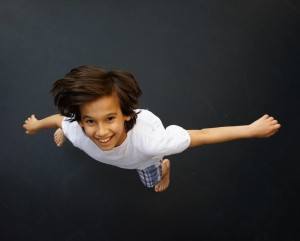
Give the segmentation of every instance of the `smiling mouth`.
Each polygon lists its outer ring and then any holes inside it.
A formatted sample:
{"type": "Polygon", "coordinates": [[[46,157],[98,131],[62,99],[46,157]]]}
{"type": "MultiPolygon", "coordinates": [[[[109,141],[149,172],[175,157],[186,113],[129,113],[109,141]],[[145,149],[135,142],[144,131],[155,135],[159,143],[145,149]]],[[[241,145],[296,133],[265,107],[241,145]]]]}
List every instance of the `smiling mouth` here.
{"type": "Polygon", "coordinates": [[[111,140],[113,136],[110,137],[102,140],[97,140],[102,144],[103,144],[107,143],[111,140]]]}

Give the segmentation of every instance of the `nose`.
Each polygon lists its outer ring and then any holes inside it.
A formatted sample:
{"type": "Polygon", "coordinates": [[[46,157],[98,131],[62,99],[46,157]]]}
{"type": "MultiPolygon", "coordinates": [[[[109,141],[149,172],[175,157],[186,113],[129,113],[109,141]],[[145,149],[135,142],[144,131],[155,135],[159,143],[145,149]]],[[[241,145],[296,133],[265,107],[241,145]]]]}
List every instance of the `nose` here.
{"type": "Polygon", "coordinates": [[[106,138],[108,136],[108,132],[107,128],[103,125],[99,124],[96,131],[95,136],[97,139],[104,138],[106,138]]]}

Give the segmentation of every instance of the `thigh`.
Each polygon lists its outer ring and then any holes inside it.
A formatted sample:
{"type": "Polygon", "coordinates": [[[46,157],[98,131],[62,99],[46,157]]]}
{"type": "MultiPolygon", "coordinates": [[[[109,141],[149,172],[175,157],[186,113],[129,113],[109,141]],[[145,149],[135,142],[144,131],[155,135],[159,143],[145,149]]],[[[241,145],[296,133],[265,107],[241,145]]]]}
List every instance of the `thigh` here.
{"type": "Polygon", "coordinates": [[[162,176],[162,160],[160,160],[160,162],[158,164],[154,165],[152,165],[142,170],[138,169],[137,170],[140,179],[144,185],[145,186],[148,188],[152,188],[153,187],[161,180],[162,176]]]}

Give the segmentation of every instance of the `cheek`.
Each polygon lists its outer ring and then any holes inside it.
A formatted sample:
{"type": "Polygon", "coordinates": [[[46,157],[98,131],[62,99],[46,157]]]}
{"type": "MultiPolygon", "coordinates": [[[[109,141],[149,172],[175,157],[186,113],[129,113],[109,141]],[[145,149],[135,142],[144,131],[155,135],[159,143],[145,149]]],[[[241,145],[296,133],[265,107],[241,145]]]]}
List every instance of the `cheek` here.
{"type": "Polygon", "coordinates": [[[123,127],[121,123],[114,123],[110,125],[109,128],[115,132],[119,132],[123,130],[122,129],[123,127]]]}
{"type": "Polygon", "coordinates": [[[109,126],[108,128],[113,132],[118,135],[122,135],[122,132],[123,134],[125,128],[124,123],[120,122],[116,123],[114,123],[109,126]]]}
{"type": "Polygon", "coordinates": [[[92,136],[94,132],[94,128],[86,126],[85,126],[83,127],[82,128],[82,129],[86,135],[91,136],[92,136]]]}
{"type": "Polygon", "coordinates": [[[92,126],[84,125],[81,127],[84,133],[88,136],[94,135],[92,134],[95,132],[96,128],[92,126]]]}

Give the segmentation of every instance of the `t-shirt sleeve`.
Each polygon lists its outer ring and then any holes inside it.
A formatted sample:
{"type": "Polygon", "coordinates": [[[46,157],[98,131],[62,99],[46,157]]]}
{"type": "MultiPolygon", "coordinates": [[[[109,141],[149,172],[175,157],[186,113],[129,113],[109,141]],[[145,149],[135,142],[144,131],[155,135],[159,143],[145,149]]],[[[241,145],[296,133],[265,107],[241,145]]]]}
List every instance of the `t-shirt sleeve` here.
{"type": "Polygon", "coordinates": [[[71,143],[75,146],[79,145],[78,144],[78,141],[83,134],[82,128],[81,127],[77,121],[73,121],[73,122],[68,121],[68,117],[64,117],[62,123],[62,129],[64,134],[71,143]]]}
{"type": "Polygon", "coordinates": [[[150,130],[144,129],[143,134],[142,132],[140,138],[140,142],[138,145],[140,150],[147,155],[154,156],[162,155],[163,156],[175,154],[182,152],[188,148],[191,140],[188,131],[181,127],[177,125],[171,125],[166,128],[159,128],[155,130],[150,130]]]}

